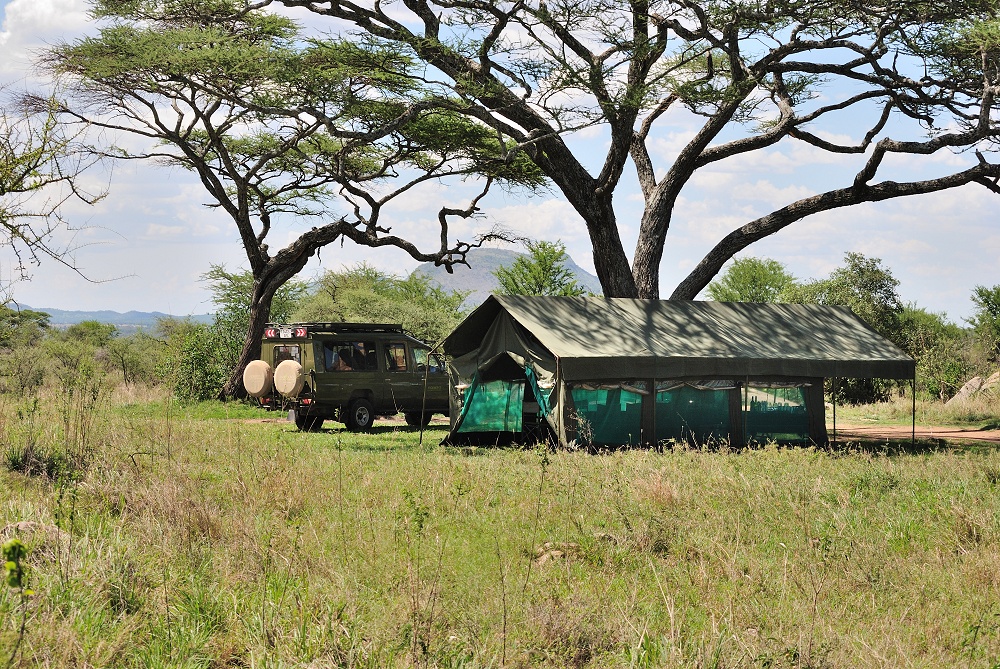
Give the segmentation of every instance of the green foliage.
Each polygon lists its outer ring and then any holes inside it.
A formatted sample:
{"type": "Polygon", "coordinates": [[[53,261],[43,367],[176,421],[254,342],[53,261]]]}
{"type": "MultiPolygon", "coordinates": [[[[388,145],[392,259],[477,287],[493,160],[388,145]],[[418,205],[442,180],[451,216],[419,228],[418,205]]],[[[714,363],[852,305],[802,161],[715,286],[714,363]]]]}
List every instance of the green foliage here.
{"type": "MultiPolygon", "coordinates": [[[[897,290],[899,282],[879,258],[869,258],[859,253],[849,252],[845,254],[845,264],[832,272],[828,278],[788,286],[780,297],[781,301],[846,306],[877,332],[902,348],[906,347],[906,338],[902,325],[903,306],[897,290]]],[[[841,403],[869,403],[887,400],[893,388],[892,382],[879,379],[847,379],[834,384],[828,383],[828,393],[836,389],[837,401],[841,403]]]]}
{"type": "Polygon", "coordinates": [[[707,287],[707,292],[711,300],[727,302],[779,302],[779,296],[795,283],[795,279],[780,262],[765,258],[746,257],[735,260],[719,278],[711,282],[707,287]]]}
{"type": "Polygon", "coordinates": [[[174,391],[178,398],[198,401],[216,398],[233,367],[238,348],[243,340],[242,335],[235,343],[227,336],[225,330],[207,325],[195,324],[179,338],[178,360],[174,380],[174,391]]]}
{"type": "Polygon", "coordinates": [[[39,341],[50,327],[49,323],[51,316],[47,313],[29,310],[13,309],[5,305],[0,305],[0,349],[31,345],[39,341]]]}
{"type": "MultiPolygon", "coordinates": [[[[181,320],[164,320],[157,326],[161,334],[167,341],[168,355],[167,362],[176,395],[181,399],[198,401],[215,398],[228,379],[237,362],[249,330],[255,283],[251,271],[230,272],[222,265],[213,265],[202,277],[209,285],[217,311],[212,325],[203,325],[181,320]]],[[[271,318],[281,320],[287,318],[307,289],[307,284],[297,281],[289,281],[277,290],[272,300],[271,318]]],[[[124,351],[123,356],[129,360],[129,351],[124,351]]]]}
{"type": "Polygon", "coordinates": [[[904,345],[905,338],[901,328],[901,317],[903,306],[897,290],[899,283],[879,258],[869,258],[854,252],[847,252],[845,256],[845,264],[833,271],[827,279],[808,282],[797,286],[789,286],[783,295],[784,301],[848,306],[866,323],[881,334],[898,345],[904,345]]]}
{"type": "Polygon", "coordinates": [[[365,264],[337,272],[329,272],[319,279],[313,293],[302,300],[300,307],[293,313],[293,320],[305,322],[355,322],[398,323],[424,341],[435,343],[444,338],[463,318],[462,304],[468,293],[445,290],[432,283],[428,276],[416,273],[404,278],[397,277],[365,264]]]}
{"type": "Polygon", "coordinates": [[[68,327],[64,333],[64,339],[71,340],[85,343],[94,348],[102,348],[108,345],[118,332],[117,327],[114,325],[91,320],[74,324],[68,327]]]}
{"type": "Polygon", "coordinates": [[[976,309],[974,315],[969,321],[975,332],[981,346],[989,358],[995,359],[1000,356],[1000,285],[989,287],[978,285],[974,288],[971,299],[976,309]]]}
{"type": "Polygon", "coordinates": [[[21,541],[15,538],[9,540],[3,544],[2,551],[5,573],[5,581],[8,587],[16,589],[21,589],[25,587],[25,569],[22,561],[27,555],[27,549],[21,541]]]}
{"type": "Polygon", "coordinates": [[[574,296],[589,295],[588,291],[578,284],[573,274],[565,265],[568,258],[564,244],[560,241],[553,242],[541,241],[529,241],[526,245],[529,252],[527,256],[520,256],[508,267],[500,267],[494,273],[499,283],[498,293],[509,295],[574,296]]]}
{"type": "Polygon", "coordinates": [[[974,368],[967,353],[970,342],[967,331],[945,320],[944,314],[935,314],[909,304],[903,311],[900,317],[901,330],[904,337],[903,348],[917,360],[917,373],[918,389],[944,400],[952,396],[969,377],[974,368]]]}

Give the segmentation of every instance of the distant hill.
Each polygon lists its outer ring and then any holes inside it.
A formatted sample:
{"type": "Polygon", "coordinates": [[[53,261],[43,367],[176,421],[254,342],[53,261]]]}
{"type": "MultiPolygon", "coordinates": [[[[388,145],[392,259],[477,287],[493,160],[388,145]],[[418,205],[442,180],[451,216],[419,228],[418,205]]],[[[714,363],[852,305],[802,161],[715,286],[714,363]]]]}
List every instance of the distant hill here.
{"type": "Polygon", "coordinates": [[[188,318],[197,323],[212,323],[215,317],[210,314],[205,314],[186,316],[174,316],[160,312],[145,312],[131,311],[123,313],[108,310],[96,311],[76,311],[37,307],[32,307],[22,304],[19,308],[47,313],[51,316],[50,323],[53,327],[63,328],[86,321],[95,321],[115,325],[122,334],[130,334],[138,330],[150,330],[156,327],[157,321],[162,318],[188,318]]]}
{"type": "MultiPolygon", "coordinates": [[[[509,249],[479,248],[470,251],[467,258],[472,268],[455,265],[453,274],[449,274],[444,267],[437,267],[430,263],[421,264],[414,271],[428,276],[444,289],[451,291],[472,291],[465,302],[465,307],[475,307],[497,288],[498,284],[493,272],[503,266],[510,266],[518,257],[526,254],[509,249]]],[[[566,266],[574,275],[578,283],[588,290],[597,294],[603,294],[598,278],[579,267],[570,257],[566,266]]]]}

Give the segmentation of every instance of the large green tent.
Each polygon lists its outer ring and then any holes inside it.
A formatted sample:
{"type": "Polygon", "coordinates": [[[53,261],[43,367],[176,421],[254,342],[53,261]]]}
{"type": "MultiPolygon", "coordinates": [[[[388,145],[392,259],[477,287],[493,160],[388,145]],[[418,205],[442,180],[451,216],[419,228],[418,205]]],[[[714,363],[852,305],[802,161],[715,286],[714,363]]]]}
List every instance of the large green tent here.
{"type": "Polygon", "coordinates": [[[451,441],[486,443],[504,440],[528,440],[543,434],[554,435],[560,444],[603,445],[653,444],[669,440],[724,441],[734,444],[768,440],[825,443],[827,439],[822,387],[824,377],[913,379],[916,362],[845,308],[813,305],[737,303],[586,297],[493,296],[489,297],[446,338],[443,350],[452,358],[451,441]]]}

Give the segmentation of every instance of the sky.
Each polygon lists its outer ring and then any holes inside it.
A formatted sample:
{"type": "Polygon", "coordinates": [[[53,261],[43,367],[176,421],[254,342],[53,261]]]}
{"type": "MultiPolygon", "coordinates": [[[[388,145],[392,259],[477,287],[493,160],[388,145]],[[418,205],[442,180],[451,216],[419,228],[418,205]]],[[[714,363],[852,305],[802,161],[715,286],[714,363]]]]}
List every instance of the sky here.
{"type": "MultiPolygon", "coordinates": [[[[213,312],[207,285],[199,279],[214,262],[234,270],[247,266],[236,228],[223,212],[204,206],[209,198],[193,175],[180,170],[136,163],[118,163],[110,173],[89,173],[90,188],[109,192],[95,207],[73,202],[63,213],[75,231],[62,241],[78,248],[73,256],[81,274],[49,261],[32,268],[31,281],[15,285],[14,299],[31,307],[80,310],[157,311],[179,315],[213,312]]],[[[1000,229],[996,212],[1000,199],[978,185],[936,194],[838,210],[803,220],[750,247],[744,254],[777,259],[798,279],[823,278],[842,263],[846,251],[881,258],[897,279],[902,300],[941,314],[959,324],[974,311],[969,297],[975,285],[1000,285],[1000,229]]],[[[848,183],[858,166],[859,157],[831,155],[799,143],[784,143],[699,173],[681,195],[670,231],[661,271],[661,293],[665,298],[721,237],[744,223],[803,196],[848,183]]],[[[0,0],[0,81],[12,90],[45,88],[32,64],[33,55],[47,44],[74,39],[94,29],[84,0],[0,0]]],[[[453,225],[456,235],[465,241],[497,224],[534,239],[561,240],[576,263],[593,273],[593,256],[585,226],[571,206],[554,191],[533,196],[496,191],[481,202],[482,217],[453,225]]],[[[402,200],[385,214],[394,232],[431,251],[437,244],[436,210],[443,205],[464,207],[476,190],[473,184],[430,184],[402,200]]],[[[419,263],[395,249],[365,249],[348,242],[325,248],[304,270],[302,279],[363,262],[396,274],[406,274],[419,263]]],[[[697,126],[690,115],[670,113],[660,120],[651,138],[651,152],[657,166],[667,165],[697,126]]],[[[628,172],[614,199],[626,252],[632,254],[642,209],[642,195],[628,172]]],[[[974,157],[941,153],[928,158],[895,159],[886,168],[899,179],[952,172],[974,157]]],[[[600,130],[591,130],[573,139],[574,150],[590,158],[595,171],[608,139],[600,130]]],[[[858,139],[865,131],[847,118],[833,131],[840,139],[858,139]]],[[[296,237],[294,224],[276,230],[271,249],[296,237]]],[[[0,249],[0,280],[10,278],[11,258],[0,249]]]]}

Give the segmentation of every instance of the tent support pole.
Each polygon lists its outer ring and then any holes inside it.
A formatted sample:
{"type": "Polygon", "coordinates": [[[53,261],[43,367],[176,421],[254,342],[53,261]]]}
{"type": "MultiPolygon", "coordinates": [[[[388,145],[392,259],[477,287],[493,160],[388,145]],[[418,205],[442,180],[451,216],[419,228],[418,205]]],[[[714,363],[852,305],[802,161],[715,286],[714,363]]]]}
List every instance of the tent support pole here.
{"type": "Polygon", "coordinates": [[[914,377],[911,380],[911,392],[912,404],[911,421],[912,419],[911,428],[911,447],[915,445],[915,419],[916,403],[915,386],[916,378],[914,373],[914,377]]]}
{"type": "Polygon", "coordinates": [[[836,419],[837,399],[838,381],[838,377],[834,377],[833,382],[833,421],[833,443],[837,444],[837,424],[836,419]]]}
{"type": "Polygon", "coordinates": [[[744,386],[744,412],[742,418],[742,423],[743,445],[744,447],[748,445],[747,433],[747,426],[749,411],[749,377],[747,375],[744,386]]]}

